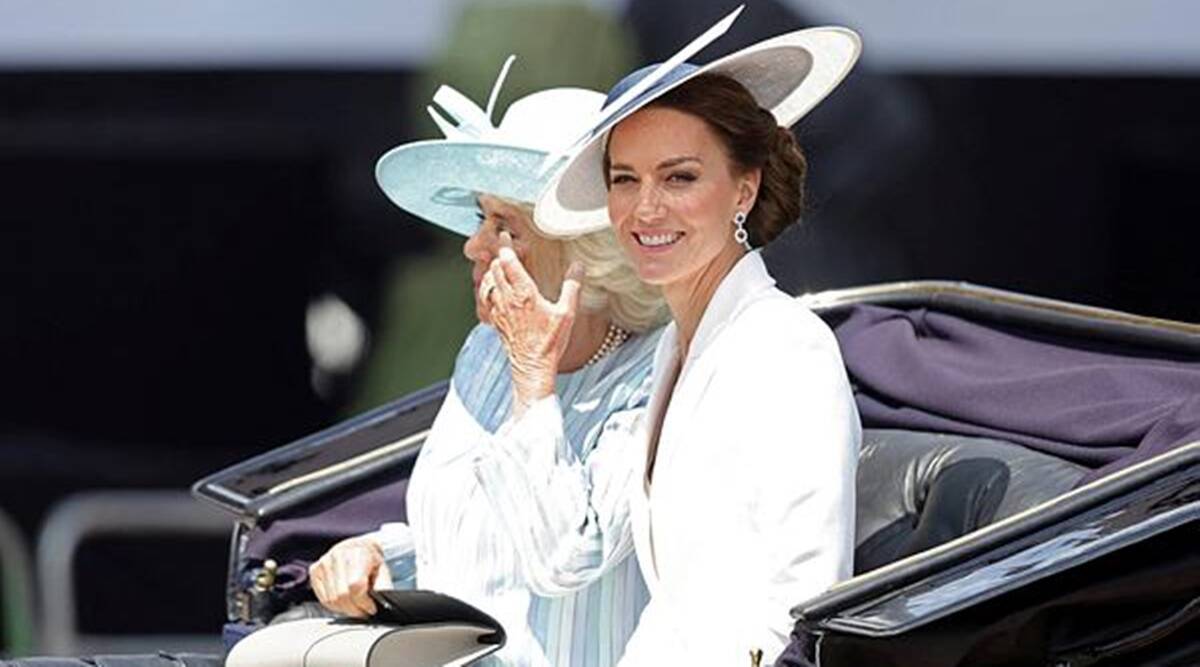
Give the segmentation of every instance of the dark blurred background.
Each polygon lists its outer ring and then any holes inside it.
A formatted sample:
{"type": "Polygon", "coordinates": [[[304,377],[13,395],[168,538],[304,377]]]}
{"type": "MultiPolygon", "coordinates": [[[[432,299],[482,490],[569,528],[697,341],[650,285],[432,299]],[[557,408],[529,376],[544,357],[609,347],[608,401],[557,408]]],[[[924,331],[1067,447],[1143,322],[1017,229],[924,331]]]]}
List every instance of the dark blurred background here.
{"type": "MultiPolygon", "coordinates": [[[[42,534],[55,503],[78,491],[183,488],[206,473],[281,444],[443,377],[472,318],[467,268],[458,258],[460,239],[417,223],[387,202],[373,182],[373,161],[392,145],[437,134],[422,110],[438,84],[447,82],[482,104],[505,55],[519,56],[498,108],[539,86],[581,85],[604,89],[634,65],[665,58],[733,7],[733,3],[692,0],[442,2],[434,0],[200,2],[0,0],[0,378],[0,537],[23,549],[37,571],[54,542],[42,534]]],[[[949,278],[1167,318],[1200,321],[1194,185],[1200,178],[1200,8],[1183,1],[1096,4],[1088,0],[931,3],[753,0],[731,32],[700,55],[700,62],[789,29],[838,22],[861,31],[865,58],[840,90],[796,128],[811,163],[810,214],[766,251],[773,272],[793,292],[912,278],[949,278]]],[[[118,526],[109,542],[84,545],[74,562],[77,632],[95,635],[215,632],[222,619],[223,538],[188,538],[139,546],[118,526]]],[[[1,652],[27,653],[50,645],[38,632],[37,578],[22,573],[15,548],[0,553],[5,610],[1,652]]]]}

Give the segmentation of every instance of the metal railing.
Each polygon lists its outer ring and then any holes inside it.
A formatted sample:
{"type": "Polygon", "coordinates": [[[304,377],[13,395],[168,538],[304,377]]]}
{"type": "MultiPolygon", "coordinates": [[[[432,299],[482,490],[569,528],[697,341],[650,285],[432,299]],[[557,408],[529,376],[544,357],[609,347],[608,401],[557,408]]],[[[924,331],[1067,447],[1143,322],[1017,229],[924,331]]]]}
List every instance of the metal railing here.
{"type": "Polygon", "coordinates": [[[41,616],[38,630],[39,652],[48,655],[72,655],[110,653],[151,652],[164,648],[178,651],[216,653],[221,652],[221,642],[215,627],[213,635],[89,635],[80,633],[77,622],[77,591],[74,576],[74,562],[81,544],[87,539],[102,535],[141,536],[184,536],[228,535],[231,523],[226,515],[195,501],[186,490],[154,491],[111,490],[86,492],[73,495],[57,504],[43,524],[36,548],[37,579],[40,584],[41,616]]]}
{"type": "Polygon", "coordinates": [[[33,591],[33,571],[27,543],[16,523],[4,512],[0,510],[0,574],[3,578],[0,583],[4,595],[2,600],[4,652],[11,655],[22,655],[33,648],[33,623],[35,613],[33,591]]]}

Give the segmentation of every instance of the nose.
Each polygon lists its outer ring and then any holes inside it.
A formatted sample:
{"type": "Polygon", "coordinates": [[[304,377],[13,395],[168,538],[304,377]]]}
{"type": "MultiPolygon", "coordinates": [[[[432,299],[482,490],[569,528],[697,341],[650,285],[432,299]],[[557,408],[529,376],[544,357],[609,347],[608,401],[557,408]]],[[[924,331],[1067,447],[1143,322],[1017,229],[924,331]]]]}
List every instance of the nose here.
{"type": "Polygon", "coordinates": [[[463,245],[463,254],[469,260],[477,263],[482,262],[486,263],[491,261],[489,246],[486,238],[487,234],[482,225],[471,235],[467,238],[463,245]]]}
{"type": "Polygon", "coordinates": [[[652,219],[661,215],[663,210],[663,199],[661,189],[655,184],[648,180],[640,187],[634,209],[634,213],[637,218],[643,220],[647,220],[652,219]]]}

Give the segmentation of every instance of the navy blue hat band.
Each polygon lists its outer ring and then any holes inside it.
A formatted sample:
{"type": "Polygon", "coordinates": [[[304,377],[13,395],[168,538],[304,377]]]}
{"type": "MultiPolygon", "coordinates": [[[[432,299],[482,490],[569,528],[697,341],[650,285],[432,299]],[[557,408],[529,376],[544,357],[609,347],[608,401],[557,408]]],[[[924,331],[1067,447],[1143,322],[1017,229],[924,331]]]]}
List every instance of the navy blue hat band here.
{"type": "MultiPolygon", "coordinates": [[[[640,94],[628,102],[616,113],[616,117],[623,116],[629,110],[643,105],[646,99],[657,97],[663,89],[670,87],[700,69],[697,65],[684,62],[665,74],[662,78],[640,94]]],[[[604,104],[605,110],[613,102],[658,68],[662,63],[655,63],[640,68],[626,75],[611,88],[606,97],[604,104]]]]}

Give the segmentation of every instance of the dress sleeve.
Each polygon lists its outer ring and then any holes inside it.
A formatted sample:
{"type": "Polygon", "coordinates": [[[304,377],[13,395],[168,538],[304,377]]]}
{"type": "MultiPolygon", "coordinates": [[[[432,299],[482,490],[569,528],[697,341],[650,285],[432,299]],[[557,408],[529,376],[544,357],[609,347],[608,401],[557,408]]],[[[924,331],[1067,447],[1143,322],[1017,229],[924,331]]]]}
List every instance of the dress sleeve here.
{"type": "Polygon", "coordinates": [[[370,534],[380,546],[392,580],[393,589],[415,589],[416,569],[416,558],[414,541],[411,529],[406,522],[383,523],[378,530],[370,534]]]}
{"type": "Polygon", "coordinates": [[[752,573],[741,588],[753,597],[748,600],[743,630],[746,642],[765,651],[763,664],[772,664],[787,644],[794,624],[789,609],[851,576],[854,544],[855,481],[861,430],[852,395],[835,343],[830,340],[801,348],[776,369],[777,384],[770,387],[758,408],[775,418],[763,418],[747,428],[747,442],[755,443],[754,456],[748,457],[740,473],[748,499],[747,512],[748,538],[742,541],[747,561],[761,563],[761,571],[752,573]]]}
{"type": "Polygon", "coordinates": [[[543,596],[564,595],[591,583],[632,551],[628,503],[633,477],[638,433],[645,410],[646,392],[645,386],[621,409],[610,413],[587,433],[596,442],[581,459],[564,434],[563,414],[556,395],[535,402],[525,413],[501,427],[487,447],[479,449],[475,461],[476,476],[515,546],[532,591],[543,596]]]}

